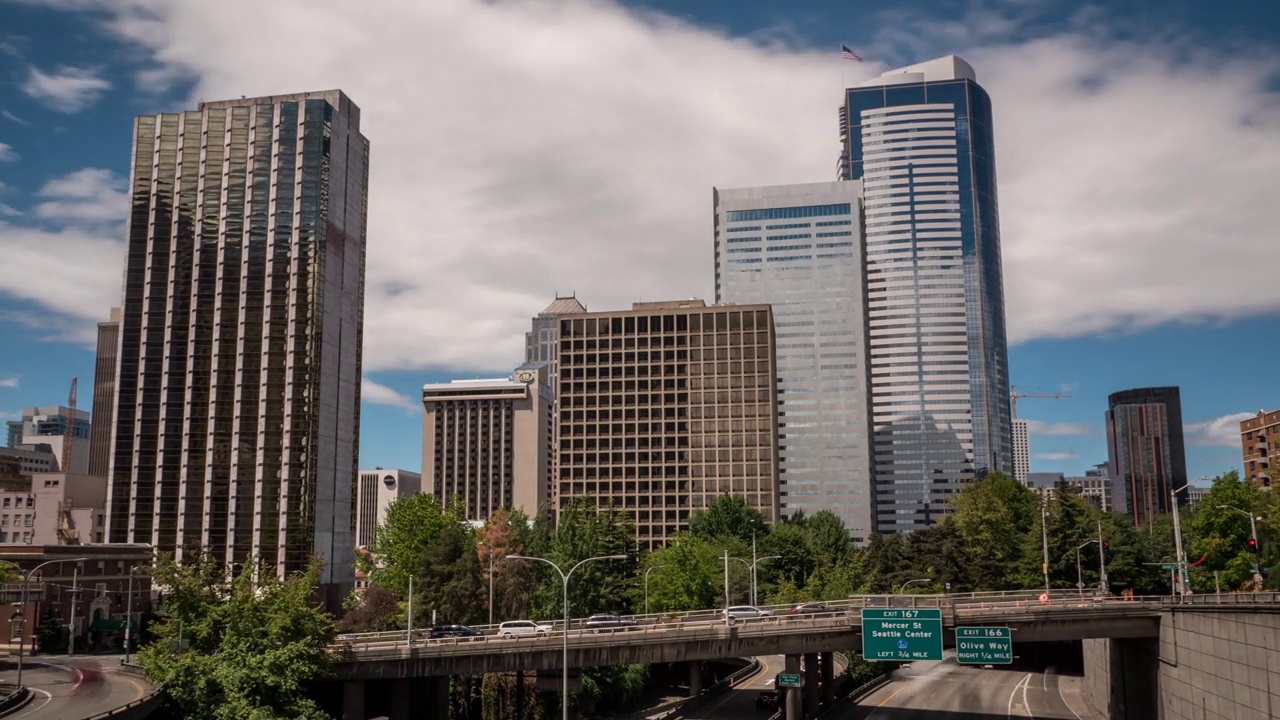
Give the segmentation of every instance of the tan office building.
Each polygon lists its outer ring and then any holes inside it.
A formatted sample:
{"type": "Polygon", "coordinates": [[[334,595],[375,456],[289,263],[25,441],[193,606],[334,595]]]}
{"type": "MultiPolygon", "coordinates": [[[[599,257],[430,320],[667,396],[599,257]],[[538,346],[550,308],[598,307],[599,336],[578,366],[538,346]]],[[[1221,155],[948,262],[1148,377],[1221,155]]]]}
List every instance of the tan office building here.
{"type": "Polygon", "coordinates": [[[1276,456],[1280,455],[1280,410],[1270,411],[1259,410],[1256,416],[1242,421],[1240,425],[1245,478],[1259,488],[1271,488],[1275,482],[1276,456]]]}
{"type": "Polygon", "coordinates": [[[526,365],[516,370],[510,378],[465,380],[423,386],[424,411],[422,491],[431,492],[447,507],[453,502],[462,502],[466,520],[483,520],[499,508],[521,509],[531,517],[551,509],[550,477],[552,456],[553,392],[545,365],[526,365]]]}
{"type": "Polygon", "coordinates": [[[772,313],[769,305],[707,305],[701,300],[637,303],[631,310],[575,314],[561,319],[559,335],[557,503],[562,506],[575,496],[591,496],[599,506],[614,505],[633,514],[641,546],[656,547],[687,526],[692,512],[704,508],[724,492],[742,496],[771,522],[778,519],[778,450],[775,342],[772,313]]]}

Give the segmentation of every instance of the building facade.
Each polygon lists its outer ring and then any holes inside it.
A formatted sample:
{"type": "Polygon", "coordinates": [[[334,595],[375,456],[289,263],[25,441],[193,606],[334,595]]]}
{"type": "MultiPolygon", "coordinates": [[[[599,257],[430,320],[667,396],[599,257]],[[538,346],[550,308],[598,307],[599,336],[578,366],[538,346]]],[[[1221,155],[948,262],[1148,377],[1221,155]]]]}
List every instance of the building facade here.
{"type": "Polygon", "coordinates": [[[1030,468],[1029,425],[1025,419],[1011,418],[1012,436],[1013,466],[1013,476],[1020,482],[1026,484],[1030,468]]]}
{"type": "Polygon", "coordinates": [[[376,468],[371,470],[360,470],[358,476],[356,523],[356,541],[358,547],[366,548],[371,545],[375,529],[385,520],[387,508],[394,500],[418,494],[422,491],[421,474],[405,470],[376,468]]]}
{"type": "Polygon", "coordinates": [[[555,388],[559,326],[559,318],[564,315],[569,315],[587,312],[587,308],[573,296],[557,296],[554,301],[533,319],[531,330],[526,333],[525,363],[530,364],[544,364],[548,367],[551,388],[555,388]]]}
{"type": "Polygon", "coordinates": [[[1108,470],[1113,486],[1113,501],[1117,511],[1127,515],[1136,524],[1141,524],[1161,513],[1170,511],[1170,493],[1187,485],[1187,479],[1179,387],[1149,387],[1111,393],[1105,418],[1108,446],[1108,470]]]}
{"type": "Polygon", "coordinates": [[[778,520],[778,470],[777,391],[773,317],[769,305],[707,305],[701,300],[636,303],[630,310],[585,313],[561,318],[557,432],[557,501],[562,508],[573,498],[586,495],[602,507],[611,505],[633,515],[641,547],[656,548],[688,525],[690,515],[726,493],[739,496],[771,522],[778,520]]]}
{"type": "MultiPolygon", "coordinates": [[[[141,616],[149,604],[151,595],[150,577],[141,570],[154,561],[152,549],[144,545],[36,545],[14,546],[0,544],[0,559],[17,564],[26,572],[48,562],[32,579],[27,589],[26,602],[22,603],[22,583],[6,582],[0,589],[0,627],[8,628],[0,645],[15,653],[19,641],[26,643],[28,653],[37,649],[33,639],[43,615],[48,608],[75,637],[77,652],[123,649],[124,623],[131,610],[135,636],[141,616]]],[[[44,648],[47,653],[56,649],[44,648]]]]}
{"type": "Polygon", "coordinates": [[[829,509],[841,517],[855,542],[867,542],[875,531],[869,423],[867,339],[860,182],[833,182],[796,185],[714,190],[716,303],[772,305],[775,327],[778,383],[779,497],[781,515],[829,509]]]}
{"type": "Polygon", "coordinates": [[[73,420],[71,408],[59,406],[24,407],[20,422],[21,432],[17,442],[10,447],[41,451],[40,445],[48,445],[56,459],[56,471],[64,472],[84,473],[88,471],[90,454],[91,413],[80,410],[75,410],[73,420]],[[69,427],[73,435],[70,469],[62,467],[64,440],[69,427]]]}
{"type": "Polygon", "coordinates": [[[1259,410],[1256,416],[1241,421],[1240,426],[1244,471],[1244,478],[1258,487],[1269,489],[1277,482],[1277,471],[1280,467],[1275,462],[1275,458],[1280,455],[1280,410],[1270,411],[1259,410]]]}
{"type": "Polygon", "coordinates": [[[40,473],[21,485],[0,488],[0,544],[17,544],[42,546],[100,544],[105,540],[105,518],[106,478],[88,475],[59,473],[40,473]]]}
{"type": "Polygon", "coordinates": [[[57,472],[60,464],[58,454],[61,450],[60,444],[55,452],[54,446],[46,443],[31,445],[18,444],[14,447],[0,448],[0,458],[4,458],[6,467],[16,467],[19,477],[29,481],[36,473],[48,473],[57,472]]]}
{"type": "Polygon", "coordinates": [[[554,392],[550,385],[550,372],[545,364],[520,366],[510,378],[465,380],[423,386],[423,491],[429,489],[446,508],[461,502],[464,519],[483,520],[497,509],[520,509],[531,517],[551,510],[552,435],[554,418],[554,392]]]}
{"type": "Polygon", "coordinates": [[[108,321],[98,323],[98,327],[93,390],[92,421],[88,447],[89,457],[86,472],[91,475],[107,478],[110,466],[110,450],[114,408],[116,375],[119,346],[120,308],[111,308],[108,321]]]}
{"type": "Polygon", "coordinates": [[[1103,512],[1110,512],[1114,509],[1112,481],[1109,476],[1109,471],[1107,463],[1101,463],[1086,471],[1084,476],[1074,476],[1065,478],[1066,482],[1077,490],[1079,494],[1103,512]]]}
{"type": "Polygon", "coordinates": [[[340,90],[201,103],[198,110],[137,117],[134,127],[131,194],[112,443],[107,534],[111,542],[145,543],[181,557],[186,547],[203,547],[236,570],[257,557],[283,576],[306,566],[314,554],[323,559],[321,582],[332,605],[351,588],[361,371],[369,143],[360,133],[360,110],[340,90]]]}
{"type": "Polygon", "coordinates": [[[843,153],[839,161],[840,179],[863,181],[865,238],[877,523],[879,532],[907,531],[934,523],[946,511],[948,499],[971,480],[991,471],[1013,474],[1010,396],[991,102],[966,61],[950,56],[891,71],[846,92],[840,114],[843,153]]]}

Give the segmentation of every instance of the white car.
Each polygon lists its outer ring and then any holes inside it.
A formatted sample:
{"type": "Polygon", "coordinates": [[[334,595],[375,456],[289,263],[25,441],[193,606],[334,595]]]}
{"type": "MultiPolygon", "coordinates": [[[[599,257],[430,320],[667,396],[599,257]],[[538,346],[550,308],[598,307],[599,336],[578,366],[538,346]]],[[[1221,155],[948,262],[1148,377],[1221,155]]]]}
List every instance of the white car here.
{"type": "Polygon", "coordinates": [[[732,620],[767,617],[771,617],[774,615],[773,611],[765,609],[760,609],[753,606],[734,606],[720,612],[720,616],[724,618],[727,612],[728,619],[732,620]]]}
{"type": "Polygon", "coordinates": [[[540,638],[548,637],[552,630],[552,626],[539,624],[529,620],[506,621],[499,625],[497,632],[498,637],[511,638],[522,636],[534,636],[540,638]]]}

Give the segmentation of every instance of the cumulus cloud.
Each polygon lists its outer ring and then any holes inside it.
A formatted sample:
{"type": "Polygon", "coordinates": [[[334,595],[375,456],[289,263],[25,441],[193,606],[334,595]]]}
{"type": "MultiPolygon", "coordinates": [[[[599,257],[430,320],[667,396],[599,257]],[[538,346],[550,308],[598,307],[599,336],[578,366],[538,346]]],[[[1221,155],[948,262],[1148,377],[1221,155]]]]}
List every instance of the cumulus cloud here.
{"type": "Polygon", "coordinates": [[[28,96],[56,111],[69,114],[78,112],[95,103],[111,86],[110,81],[102,77],[98,69],[61,65],[54,70],[47,73],[34,66],[29,67],[28,76],[22,87],[23,92],[28,96]]]}
{"type": "Polygon", "coordinates": [[[1093,430],[1089,425],[1078,423],[1048,423],[1036,420],[1026,420],[1029,435],[1048,436],[1083,436],[1092,434],[1093,430]]]}
{"type": "MultiPolygon", "coordinates": [[[[63,0],[61,6],[105,10],[111,31],[150,54],[155,70],[196,79],[191,100],[342,87],[363,110],[363,130],[372,141],[366,333],[368,368],[439,366],[495,371],[508,369],[521,352],[521,332],[557,289],[573,289],[594,309],[624,307],[634,300],[713,295],[710,188],[829,179],[838,149],[836,71],[852,86],[885,68],[753,39],[735,38],[665,16],[589,0],[436,1],[385,0],[375,12],[344,0],[177,2],[170,0],[63,0]]],[[[1273,282],[1280,246],[1272,241],[1271,196],[1280,167],[1280,105],[1266,83],[1280,63],[1274,51],[1187,51],[1162,39],[1113,41],[1087,26],[1016,43],[1006,40],[1022,19],[994,9],[973,22],[942,26],[908,16],[891,25],[920,40],[904,61],[959,50],[973,63],[994,101],[1010,337],[1013,341],[1143,327],[1176,320],[1235,317],[1280,308],[1280,285],[1273,282]]]]}
{"type": "Polygon", "coordinates": [[[1240,422],[1255,417],[1257,413],[1241,412],[1226,415],[1201,422],[1183,423],[1184,437],[1187,444],[1202,446],[1221,446],[1237,448],[1241,447],[1240,422]]]}
{"type": "Polygon", "coordinates": [[[0,162],[12,162],[18,160],[20,157],[14,149],[9,145],[5,143],[0,143],[0,162]]]}
{"type": "Polygon", "coordinates": [[[96,335],[96,323],[102,320],[111,306],[119,304],[121,293],[121,270],[125,246],[118,233],[111,235],[78,226],[66,226],[57,231],[7,224],[0,220],[0,251],[5,259],[0,264],[0,292],[33,306],[39,306],[53,312],[11,311],[0,313],[0,322],[16,322],[45,331],[48,337],[92,343],[96,335]],[[47,283],[33,282],[32,278],[58,278],[57,292],[50,292],[47,283]]]}
{"type": "Polygon", "coordinates": [[[410,412],[417,412],[422,410],[422,406],[410,398],[389,387],[382,385],[364,376],[361,387],[361,398],[362,402],[401,408],[410,412]]]}
{"type": "Polygon", "coordinates": [[[20,382],[18,377],[5,377],[0,379],[0,388],[19,388],[20,382]]]}
{"type": "Polygon", "coordinates": [[[1038,453],[1034,455],[1034,459],[1049,461],[1062,461],[1078,459],[1080,455],[1070,452],[1047,452],[1045,453],[1038,453]]]}
{"type": "MultiPolygon", "coordinates": [[[[70,222],[90,223],[123,222],[126,217],[128,200],[126,179],[109,170],[97,168],[85,168],[50,181],[38,192],[38,196],[47,200],[38,204],[33,212],[39,218],[70,222]]],[[[123,258],[116,265],[122,264],[123,258]]]]}

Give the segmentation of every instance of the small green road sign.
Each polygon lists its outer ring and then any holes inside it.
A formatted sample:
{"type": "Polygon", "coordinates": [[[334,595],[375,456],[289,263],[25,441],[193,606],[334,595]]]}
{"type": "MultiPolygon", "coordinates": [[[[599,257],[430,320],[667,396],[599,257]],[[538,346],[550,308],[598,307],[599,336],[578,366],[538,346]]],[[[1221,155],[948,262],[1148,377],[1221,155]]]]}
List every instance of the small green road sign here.
{"type": "Polygon", "coordinates": [[[1179,566],[1175,563],[1169,563],[1167,564],[1161,564],[1161,568],[1165,570],[1176,570],[1179,566]]]}
{"type": "Polygon", "coordinates": [[[800,674],[795,674],[781,673],[777,675],[777,687],[793,687],[797,688],[801,687],[802,678],[800,674]]]}
{"type": "Polygon", "coordinates": [[[943,641],[941,609],[877,609],[867,608],[862,610],[861,626],[862,632],[863,656],[869,661],[896,661],[943,660],[943,641]]]}
{"type": "Polygon", "coordinates": [[[956,661],[960,664],[1011,664],[1013,660],[1012,638],[1010,629],[1006,627],[957,627],[955,631],[956,645],[956,661]]]}

